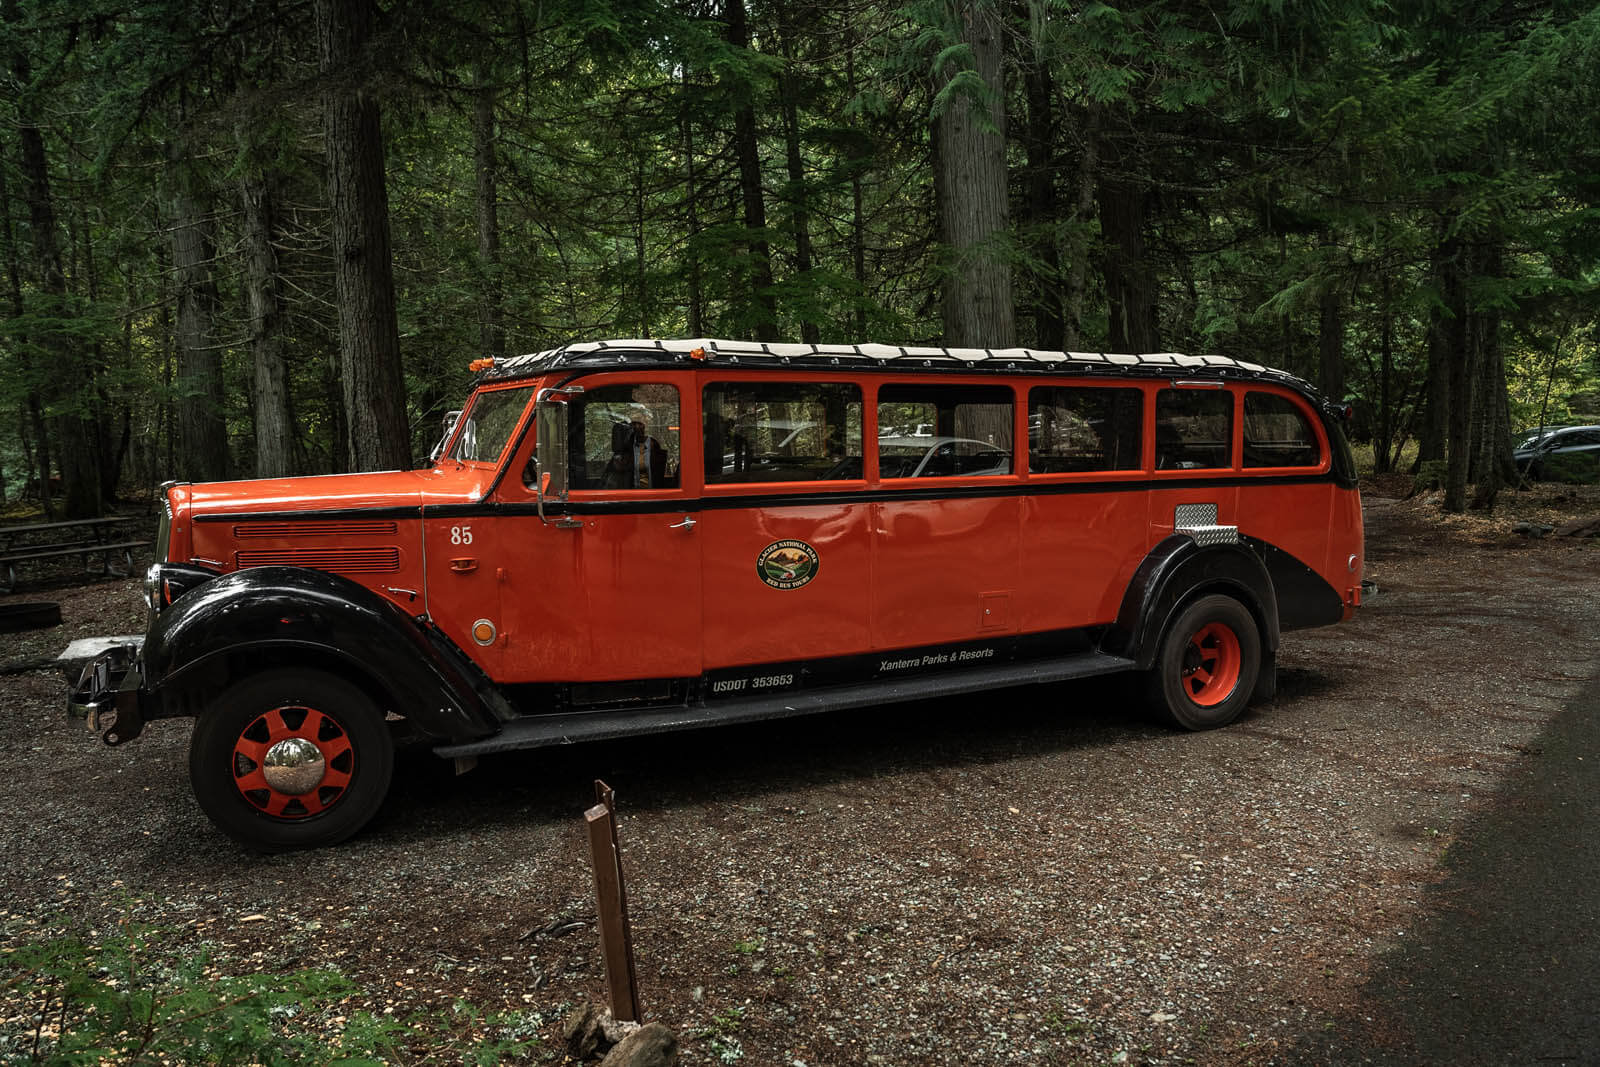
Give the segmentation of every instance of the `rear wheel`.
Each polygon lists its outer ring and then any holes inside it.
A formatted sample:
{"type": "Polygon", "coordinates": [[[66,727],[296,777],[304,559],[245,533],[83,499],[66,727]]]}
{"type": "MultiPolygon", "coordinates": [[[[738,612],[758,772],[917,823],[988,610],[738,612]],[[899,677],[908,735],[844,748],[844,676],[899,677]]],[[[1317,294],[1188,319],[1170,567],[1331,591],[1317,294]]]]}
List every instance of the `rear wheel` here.
{"type": "Polygon", "coordinates": [[[1226,595],[1208,595],[1194,602],[1180,614],[1165,636],[1155,664],[1148,676],[1147,687],[1152,706],[1175,725],[1190,730],[1212,729],[1232,722],[1243,710],[1255,688],[1261,665],[1260,637],[1252,614],[1238,601],[1226,595]]]}
{"type": "Polygon", "coordinates": [[[199,805],[218,828],[241,843],[261,851],[273,852],[331,844],[353,835],[373,817],[385,797],[393,772],[393,744],[378,707],[360,689],[332,675],[310,670],[278,670],[250,676],[231,686],[197,722],[190,746],[190,778],[199,805]]]}

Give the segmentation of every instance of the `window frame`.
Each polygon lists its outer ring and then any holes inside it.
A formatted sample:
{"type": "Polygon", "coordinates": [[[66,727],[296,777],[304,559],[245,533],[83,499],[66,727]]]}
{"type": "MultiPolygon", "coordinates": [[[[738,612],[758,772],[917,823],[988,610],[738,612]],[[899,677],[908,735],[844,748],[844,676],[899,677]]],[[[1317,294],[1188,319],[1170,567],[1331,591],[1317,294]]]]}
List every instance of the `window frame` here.
{"type": "Polygon", "coordinates": [[[1027,384],[1026,405],[1022,413],[1026,434],[1025,475],[1027,479],[1049,482],[1064,481],[1123,481],[1149,474],[1153,460],[1153,400],[1149,386],[1135,381],[1070,381],[1027,384]],[[1034,455],[1031,436],[1033,394],[1037,391],[1058,389],[1121,390],[1135,392],[1140,397],[1137,430],[1139,461],[1138,466],[1107,469],[1045,472],[1032,470],[1034,455]]]}
{"type": "MultiPolygon", "coordinates": [[[[864,472],[870,484],[889,489],[913,491],[936,486],[962,487],[992,485],[1002,482],[1018,482],[1024,479],[1026,414],[1025,404],[1019,403],[1019,383],[990,377],[950,376],[939,375],[926,378],[908,377],[903,380],[881,380],[871,383],[869,407],[871,418],[871,438],[870,459],[864,472]],[[931,389],[988,390],[1009,392],[1010,398],[1012,443],[1009,450],[1009,469],[1002,473],[963,474],[934,476],[924,475],[893,477],[882,477],[878,419],[883,390],[907,387],[925,386],[931,389]]],[[[960,441],[955,435],[932,434],[930,438],[930,448],[934,439],[944,435],[960,441]]]]}
{"type": "Polygon", "coordinates": [[[742,372],[732,371],[724,373],[722,367],[715,372],[703,372],[696,379],[696,427],[702,455],[708,444],[705,425],[707,391],[717,385],[846,386],[855,390],[861,408],[860,417],[862,476],[855,478],[825,478],[798,480],[709,481],[702,466],[696,473],[706,495],[747,495],[757,486],[762,491],[789,492],[816,491],[818,486],[833,489],[860,487],[866,485],[867,447],[870,432],[868,415],[871,384],[857,377],[821,374],[776,375],[769,373],[742,372]]]}
{"type": "Polygon", "coordinates": [[[1332,448],[1321,418],[1297,397],[1283,390],[1246,385],[1237,389],[1237,458],[1241,472],[1246,475],[1257,475],[1263,473],[1299,472],[1303,473],[1322,472],[1329,470],[1332,459],[1332,448]],[[1275,397],[1285,402],[1298,413],[1309,428],[1311,439],[1318,451],[1317,463],[1311,464],[1264,466],[1252,466],[1245,462],[1244,434],[1247,416],[1247,400],[1253,393],[1275,397]]]}

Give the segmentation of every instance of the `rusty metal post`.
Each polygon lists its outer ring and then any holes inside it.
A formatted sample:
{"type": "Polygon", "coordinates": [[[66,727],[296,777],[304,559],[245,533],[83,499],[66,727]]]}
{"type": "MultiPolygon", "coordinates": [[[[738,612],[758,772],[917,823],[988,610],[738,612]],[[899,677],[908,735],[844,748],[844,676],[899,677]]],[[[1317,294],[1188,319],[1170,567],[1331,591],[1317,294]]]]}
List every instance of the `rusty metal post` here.
{"type": "Polygon", "coordinates": [[[640,1021],[641,1012],[637,992],[637,983],[617,834],[614,791],[602,781],[595,780],[597,804],[585,812],[595,881],[599,933],[613,1017],[620,1021],[640,1021]]]}

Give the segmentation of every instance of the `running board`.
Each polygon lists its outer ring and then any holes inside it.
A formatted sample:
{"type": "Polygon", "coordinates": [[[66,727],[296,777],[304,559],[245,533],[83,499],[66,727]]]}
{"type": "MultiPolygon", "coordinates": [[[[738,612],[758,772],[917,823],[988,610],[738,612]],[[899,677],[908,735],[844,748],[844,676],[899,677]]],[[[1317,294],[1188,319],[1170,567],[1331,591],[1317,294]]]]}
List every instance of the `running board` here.
{"type": "Polygon", "coordinates": [[[499,733],[480,740],[436,746],[433,751],[441,757],[458,758],[525,749],[792,717],[827,711],[933,698],[1014,686],[1056,682],[1133,670],[1134,660],[1090,651],[1064,658],[969,669],[937,675],[789,692],[771,696],[718,700],[712,703],[635,710],[586,712],[522,717],[505,723],[499,733]]]}

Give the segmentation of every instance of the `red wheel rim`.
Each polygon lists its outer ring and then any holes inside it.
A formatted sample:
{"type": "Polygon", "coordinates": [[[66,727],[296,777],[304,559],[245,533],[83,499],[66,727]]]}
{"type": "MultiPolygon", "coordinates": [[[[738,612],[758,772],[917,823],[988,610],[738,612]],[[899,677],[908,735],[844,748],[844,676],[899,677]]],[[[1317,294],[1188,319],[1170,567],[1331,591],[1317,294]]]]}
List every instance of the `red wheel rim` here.
{"type": "Polygon", "coordinates": [[[1205,625],[1192,635],[1183,657],[1182,686],[1185,693],[1195,704],[1210,707],[1223,702],[1234,692],[1240,677],[1242,655],[1238,638],[1231,628],[1221,622],[1213,622],[1205,625]]]}
{"type": "Polygon", "coordinates": [[[252,806],[270,816],[289,820],[309,818],[327,810],[345,794],[353,776],[354,752],[347,733],[333,717],[307,707],[290,705],[274,709],[253,720],[238,736],[232,750],[233,780],[240,793],[252,806]],[[285,741],[307,741],[320,752],[324,767],[320,780],[305,792],[291,793],[276,788],[267,778],[265,767],[268,753],[285,741]]]}

